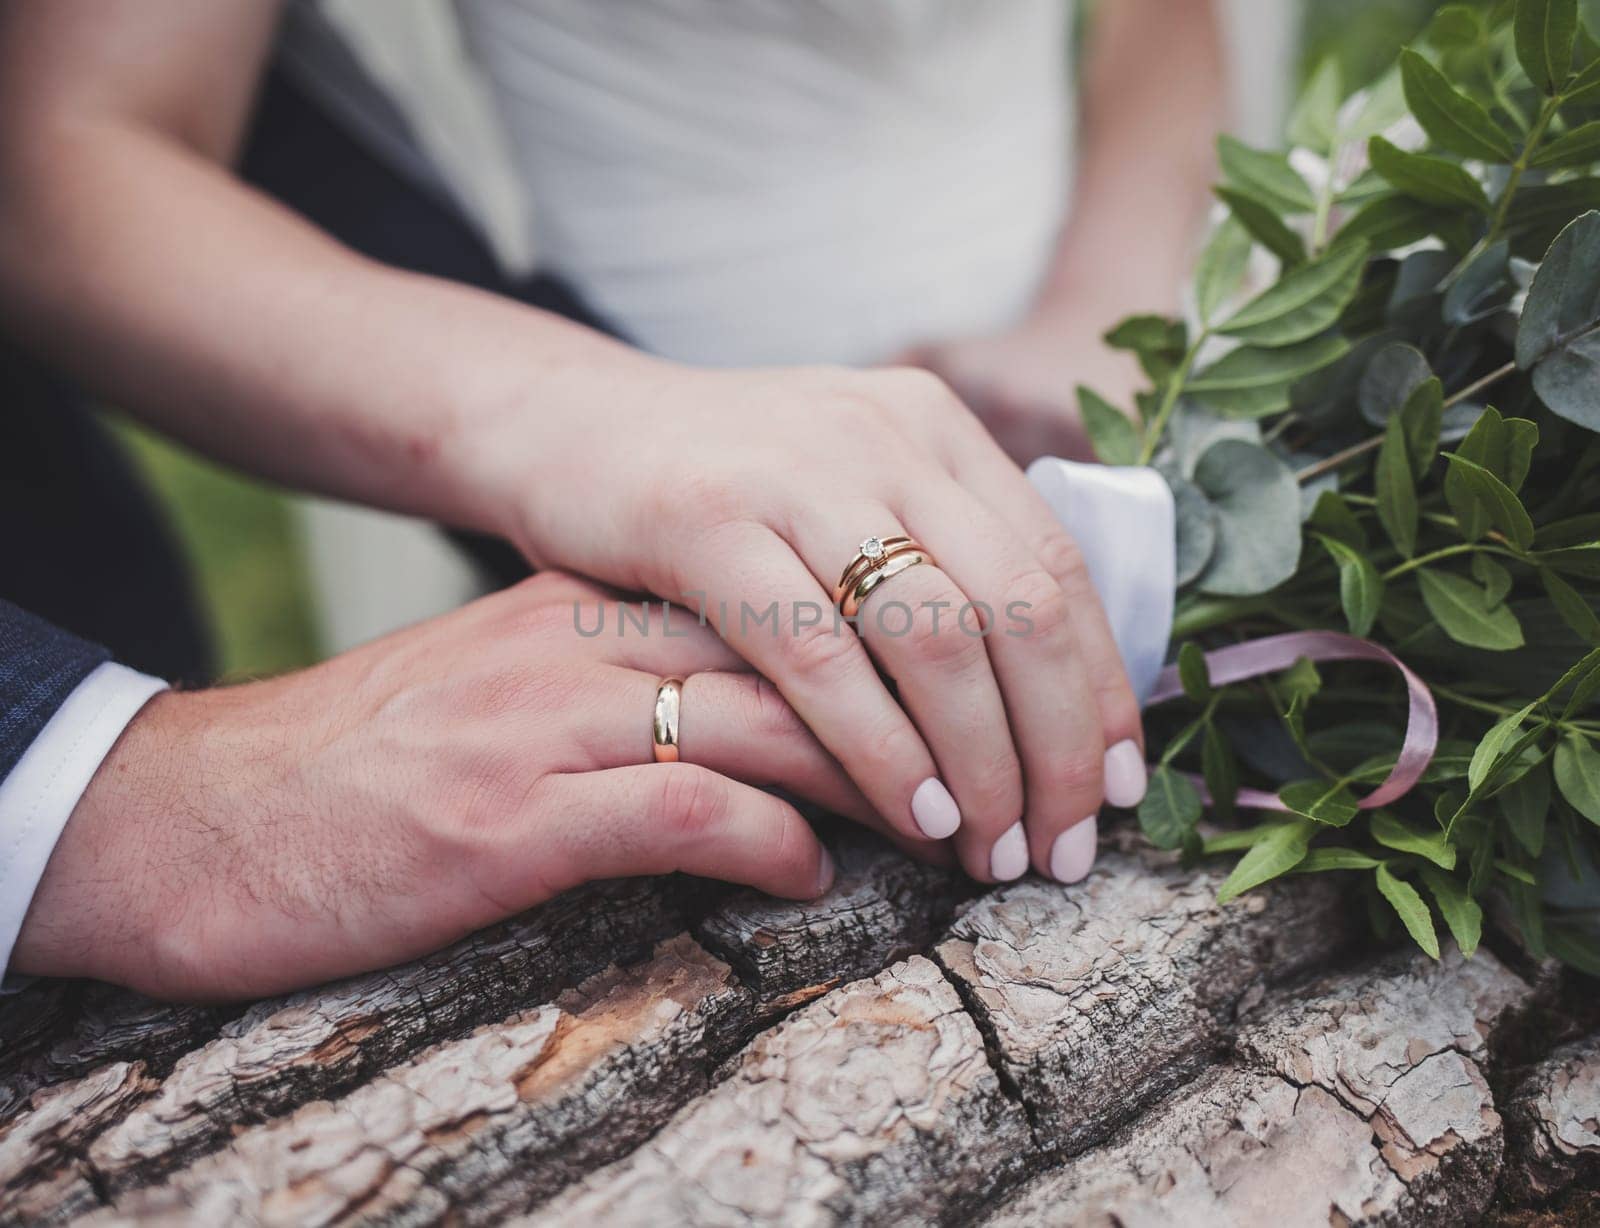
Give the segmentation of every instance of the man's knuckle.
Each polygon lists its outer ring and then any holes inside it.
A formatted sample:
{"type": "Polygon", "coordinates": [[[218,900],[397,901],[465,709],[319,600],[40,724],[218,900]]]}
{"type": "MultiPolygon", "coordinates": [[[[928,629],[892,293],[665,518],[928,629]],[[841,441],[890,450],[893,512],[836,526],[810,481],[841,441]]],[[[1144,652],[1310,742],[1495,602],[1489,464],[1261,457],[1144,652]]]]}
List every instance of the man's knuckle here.
{"type": "Polygon", "coordinates": [[[709,770],[686,764],[662,766],[656,788],[656,800],[659,811],[659,820],[673,837],[686,842],[696,840],[717,829],[727,817],[729,802],[728,792],[719,779],[709,770]]]}
{"type": "Polygon", "coordinates": [[[742,693],[740,707],[744,714],[747,728],[751,733],[762,737],[785,738],[801,732],[805,727],[800,718],[789,705],[775,684],[761,675],[737,675],[742,693]]]}

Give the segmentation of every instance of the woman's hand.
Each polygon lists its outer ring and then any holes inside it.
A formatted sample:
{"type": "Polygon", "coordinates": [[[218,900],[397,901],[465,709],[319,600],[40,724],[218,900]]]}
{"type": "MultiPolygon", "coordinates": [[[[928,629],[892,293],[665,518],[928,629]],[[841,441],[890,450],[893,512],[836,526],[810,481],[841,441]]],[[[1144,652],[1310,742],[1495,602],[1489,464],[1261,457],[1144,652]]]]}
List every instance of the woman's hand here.
{"type": "Polygon", "coordinates": [[[641,359],[650,375],[618,387],[602,412],[555,423],[509,401],[495,421],[476,420],[459,442],[478,451],[477,470],[504,499],[504,524],[530,557],[704,610],[741,657],[769,678],[895,832],[919,841],[952,837],[964,868],[984,882],[1018,877],[1029,865],[1069,882],[1087,873],[1094,853],[1094,818],[1104,800],[1133,805],[1144,789],[1138,708],[1076,546],[1028,482],[944,383],[923,371],[811,369],[737,372],[693,371],[641,359]],[[865,537],[911,536],[928,548],[937,565],[913,566],[882,585],[862,606],[859,632],[833,622],[831,589],[865,537]]]}
{"type": "Polygon", "coordinates": [[[826,890],[834,873],[827,855],[794,807],[754,786],[771,785],[882,829],[865,800],[776,692],[684,611],[654,606],[648,631],[617,627],[615,597],[552,572],[299,673],[238,687],[158,696],[135,718],[97,773],[66,826],[22,928],[11,966],[22,973],[95,976],[163,997],[210,1000],[267,994],[414,957],[588,880],[683,870],[802,899],[826,890]],[[679,763],[653,763],[652,716],[659,681],[683,676],[679,763]],[[576,628],[592,630],[605,602],[606,633],[586,639],[576,628]]]}
{"type": "Polygon", "coordinates": [[[1010,331],[921,346],[901,356],[901,363],[923,367],[942,377],[981,420],[1002,448],[1021,466],[1045,454],[1091,461],[1095,455],[1081,424],[1075,389],[1084,384],[1117,405],[1131,405],[1134,391],[1142,386],[1137,366],[1130,356],[1106,346],[1097,317],[1060,312],[1036,315],[1010,331]]]}

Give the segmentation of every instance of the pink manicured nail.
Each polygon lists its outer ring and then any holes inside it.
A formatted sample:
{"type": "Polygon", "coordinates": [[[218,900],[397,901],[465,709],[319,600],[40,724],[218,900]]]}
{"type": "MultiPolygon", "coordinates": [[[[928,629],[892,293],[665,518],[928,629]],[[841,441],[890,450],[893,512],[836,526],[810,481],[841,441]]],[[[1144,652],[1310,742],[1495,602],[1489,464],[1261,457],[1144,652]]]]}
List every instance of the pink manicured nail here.
{"type": "Polygon", "coordinates": [[[914,819],[921,832],[930,839],[943,839],[954,833],[960,827],[961,817],[956,801],[938,778],[930,777],[921,783],[913,794],[911,805],[914,819]]]}
{"type": "Polygon", "coordinates": [[[1090,816],[1064,831],[1056,839],[1051,849],[1050,862],[1051,875],[1063,883],[1075,883],[1087,876],[1095,860],[1097,836],[1097,818],[1090,816]]]}
{"type": "Polygon", "coordinates": [[[815,896],[820,896],[829,890],[835,880],[835,863],[829,851],[824,846],[820,851],[818,876],[815,891],[815,896]]]}
{"type": "Polygon", "coordinates": [[[1124,740],[1106,751],[1104,762],[1104,795],[1107,803],[1122,808],[1131,808],[1138,805],[1145,795],[1147,786],[1147,770],[1138,744],[1131,740],[1124,740]]]}
{"type": "Polygon", "coordinates": [[[1028,869],[1029,855],[1026,837],[1021,821],[1011,826],[994,844],[991,851],[991,873],[998,881],[1010,881],[1021,877],[1028,869]]]}

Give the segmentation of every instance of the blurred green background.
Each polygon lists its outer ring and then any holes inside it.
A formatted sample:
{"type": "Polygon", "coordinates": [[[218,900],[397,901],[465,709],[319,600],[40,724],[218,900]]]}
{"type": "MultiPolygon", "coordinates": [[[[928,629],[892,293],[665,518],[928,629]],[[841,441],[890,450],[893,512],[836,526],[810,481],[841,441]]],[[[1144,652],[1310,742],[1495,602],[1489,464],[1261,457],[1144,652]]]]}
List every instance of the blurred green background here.
{"type": "MultiPolygon", "coordinates": [[[[212,618],[224,677],[236,678],[278,672],[314,661],[319,655],[311,593],[297,518],[287,500],[277,491],[224,470],[129,423],[119,423],[139,461],[164,498],[193,561],[205,603],[212,618]]],[[[1339,59],[1345,81],[1352,86],[1372,79],[1391,62],[1399,47],[1420,29],[1436,5],[1420,0],[1306,0],[1300,64],[1302,75],[1329,55],[1339,59]]]]}

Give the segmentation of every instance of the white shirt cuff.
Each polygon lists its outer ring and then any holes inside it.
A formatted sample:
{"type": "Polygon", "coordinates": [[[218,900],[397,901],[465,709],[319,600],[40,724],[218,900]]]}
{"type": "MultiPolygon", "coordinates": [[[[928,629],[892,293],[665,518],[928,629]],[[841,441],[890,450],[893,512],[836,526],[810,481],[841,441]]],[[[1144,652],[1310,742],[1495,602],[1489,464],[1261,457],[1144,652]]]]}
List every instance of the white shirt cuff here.
{"type": "MultiPolygon", "coordinates": [[[[73,810],[99,766],[130,721],[153,695],[166,688],[165,682],[109,661],[96,668],[73,690],[0,785],[0,974],[4,973],[23,922],[48,861],[73,810]]],[[[0,985],[0,992],[18,987],[14,984],[0,985]]]]}

